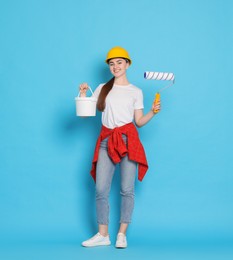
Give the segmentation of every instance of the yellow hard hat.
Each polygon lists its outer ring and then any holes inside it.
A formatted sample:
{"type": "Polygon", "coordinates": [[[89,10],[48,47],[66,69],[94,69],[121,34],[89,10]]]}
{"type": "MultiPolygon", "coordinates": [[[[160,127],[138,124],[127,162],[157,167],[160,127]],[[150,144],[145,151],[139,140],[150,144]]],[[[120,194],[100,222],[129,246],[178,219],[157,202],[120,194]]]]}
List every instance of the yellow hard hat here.
{"type": "Polygon", "coordinates": [[[130,66],[132,62],[128,53],[125,49],[119,46],[115,46],[117,47],[113,47],[107,54],[107,56],[105,62],[108,63],[110,59],[117,58],[124,58],[129,60],[129,62],[130,66]]]}

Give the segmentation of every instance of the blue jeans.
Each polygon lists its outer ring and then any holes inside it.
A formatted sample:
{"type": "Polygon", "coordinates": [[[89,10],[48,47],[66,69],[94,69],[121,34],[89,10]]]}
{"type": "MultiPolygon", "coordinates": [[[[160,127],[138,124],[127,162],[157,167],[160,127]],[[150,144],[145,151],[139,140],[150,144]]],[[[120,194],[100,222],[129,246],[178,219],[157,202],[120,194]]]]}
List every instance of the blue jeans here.
{"type": "MultiPolygon", "coordinates": [[[[102,140],[100,147],[99,154],[96,171],[96,200],[97,220],[97,224],[108,225],[109,221],[109,194],[111,187],[112,180],[114,173],[116,165],[112,161],[108,154],[107,148],[107,144],[108,138],[102,140]]],[[[134,206],[134,191],[136,171],[137,167],[137,163],[128,159],[128,154],[122,158],[120,163],[121,183],[121,192],[120,190],[121,198],[121,212],[120,223],[130,223],[133,210],[134,206]]],[[[127,139],[125,135],[122,135],[123,139],[127,146],[127,139]]]]}

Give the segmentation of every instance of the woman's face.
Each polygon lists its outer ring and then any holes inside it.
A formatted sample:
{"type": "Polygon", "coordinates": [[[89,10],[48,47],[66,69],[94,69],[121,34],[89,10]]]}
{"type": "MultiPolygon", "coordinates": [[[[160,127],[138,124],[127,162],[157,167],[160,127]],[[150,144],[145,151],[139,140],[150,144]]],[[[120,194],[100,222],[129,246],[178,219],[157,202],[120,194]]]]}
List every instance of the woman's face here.
{"type": "Polygon", "coordinates": [[[129,61],[128,63],[125,59],[121,58],[113,58],[115,59],[111,59],[108,64],[109,64],[110,71],[113,75],[113,76],[117,78],[120,77],[126,73],[126,71],[129,66],[129,61]]]}

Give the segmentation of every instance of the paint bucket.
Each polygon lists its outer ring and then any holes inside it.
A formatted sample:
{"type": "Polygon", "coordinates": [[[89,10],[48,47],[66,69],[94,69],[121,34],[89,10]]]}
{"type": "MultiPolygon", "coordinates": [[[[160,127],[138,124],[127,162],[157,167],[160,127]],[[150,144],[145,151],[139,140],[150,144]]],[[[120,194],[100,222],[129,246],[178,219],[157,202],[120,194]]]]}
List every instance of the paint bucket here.
{"type": "Polygon", "coordinates": [[[95,116],[96,114],[96,107],[97,99],[94,95],[93,92],[89,86],[90,92],[91,90],[92,96],[90,97],[80,97],[80,90],[78,95],[75,99],[76,103],[76,115],[79,116],[85,116],[83,117],[90,116],[95,116]]]}

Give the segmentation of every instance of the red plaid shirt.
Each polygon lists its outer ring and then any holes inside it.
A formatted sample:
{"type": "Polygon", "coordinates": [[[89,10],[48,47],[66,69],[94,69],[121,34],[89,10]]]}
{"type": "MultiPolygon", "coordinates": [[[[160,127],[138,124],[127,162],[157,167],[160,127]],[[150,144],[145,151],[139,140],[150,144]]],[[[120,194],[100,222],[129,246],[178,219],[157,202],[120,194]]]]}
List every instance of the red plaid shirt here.
{"type": "Polygon", "coordinates": [[[139,164],[138,169],[138,180],[142,181],[148,169],[148,165],[144,149],[140,141],[138,133],[134,123],[130,123],[117,128],[111,129],[104,127],[103,125],[100,134],[97,140],[93,159],[92,164],[91,174],[95,182],[96,180],[96,166],[98,158],[99,150],[101,141],[109,136],[108,145],[108,152],[109,156],[115,164],[120,162],[122,157],[124,157],[127,153],[129,159],[138,163],[139,164]],[[122,134],[125,134],[128,138],[128,147],[122,138],[122,134]]]}

